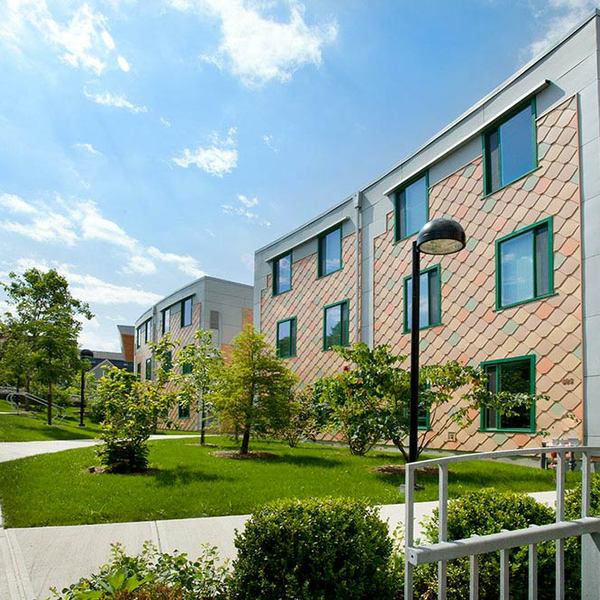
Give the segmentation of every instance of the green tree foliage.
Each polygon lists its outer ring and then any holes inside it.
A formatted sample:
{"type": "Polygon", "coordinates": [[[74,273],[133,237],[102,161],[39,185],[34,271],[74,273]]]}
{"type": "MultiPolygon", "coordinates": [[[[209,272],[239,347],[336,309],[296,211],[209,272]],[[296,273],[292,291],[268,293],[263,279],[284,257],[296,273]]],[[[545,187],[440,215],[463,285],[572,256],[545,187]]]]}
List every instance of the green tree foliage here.
{"type": "Polygon", "coordinates": [[[68,385],[80,367],[77,339],[82,327],[81,319],[91,319],[92,315],[87,304],[75,299],[69,291],[67,280],[54,269],[45,272],[33,267],[20,275],[10,272],[8,283],[1,283],[9,304],[9,309],[2,320],[0,334],[4,340],[1,360],[5,369],[12,370],[17,382],[23,374],[27,382],[33,377],[46,390],[48,405],[48,424],[52,423],[52,407],[54,386],[68,385]],[[16,357],[20,357],[22,361],[15,371],[16,357]]]}
{"type": "MultiPolygon", "coordinates": [[[[328,428],[342,433],[353,454],[364,454],[380,441],[392,441],[407,460],[405,442],[409,433],[410,371],[402,367],[408,357],[393,354],[386,344],[370,349],[365,343],[357,343],[352,348],[334,347],[335,351],[354,366],[345,368],[341,373],[320,379],[314,386],[316,402],[328,407],[320,410],[328,415],[328,428]]],[[[427,415],[431,428],[439,431],[452,423],[466,426],[483,407],[494,408],[504,415],[514,414],[521,407],[530,403],[533,399],[529,394],[501,392],[495,395],[488,391],[486,377],[481,369],[462,365],[454,360],[442,365],[425,365],[420,370],[420,410],[422,415],[427,415]],[[462,403],[457,406],[457,399],[462,403]]],[[[421,431],[419,441],[418,454],[425,449],[430,438],[429,431],[421,431]]]]}
{"type": "Polygon", "coordinates": [[[350,600],[391,600],[396,597],[399,585],[393,569],[392,555],[393,545],[388,535],[387,526],[379,517],[377,510],[357,500],[346,498],[309,498],[301,500],[285,500],[270,504],[255,512],[246,524],[244,531],[236,536],[235,543],[238,553],[234,566],[230,596],[237,600],[278,600],[284,598],[303,600],[345,599],[350,600]]]}
{"type": "Polygon", "coordinates": [[[223,428],[243,433],[240,454],[248,454],[251,434],[279,433],[289,423],[290,405],[293,387],[296,382],[296,377],[276,355],[273,349],[265,340],[263,334],[257,333],[251,325],[246,325],[243,330],[233,341],[233,348],[230,362],[220,369],[218,383],[209,396],[209,401],[213,401],[223,428]]]}
{"type": "Polygon", "coordinates": [[[295,448],[302,439],[315,440],[317,435],[322,427],[321,425],[322,420],[318,405],[314,401],[314,389],[310,386],[295,389],[289,407],[289,421],[280,433],[282,439],[286,441],[290,447],[295,448]]]}
{"type": "Polygon", "coordinates": [[[220,350],[214,346],[211,331],[199,330],[194,335],[194,343],[180,349],[177,353],[175,362],[178,368],[179,373],[174,376],[174,382],[177,387],[179,400],[182,404],[193,407],[197,410],[199,417],[200,441],[201,445],[205,445],[205,433],[207,417],[214,407],[209,401],[209,396],[218,379],[218,375],[223,363],[220,350]]]}
{"type": "Polygon", "coordinates": [[[101,434],[104,444],[99,448],[98,453],[103,465],[112,472],[133,472],[146,470],[148,465],[147,456],[148,452],[147,443],[149,437],[156,429],[156,425],[159,419],[168,419],[168,413],[175,400],[175,393],[167,389],[171,371],[166,367],[166,357],[171,350],[172,344],[169,338],[165,338],[153,345],[154,354],[159,366],[155,371],[156,376],[154,381],[140,380],[136,374],[115,367],[108,369],[99,382],[97,388],[97,395],[104,417],[101,434]]]}

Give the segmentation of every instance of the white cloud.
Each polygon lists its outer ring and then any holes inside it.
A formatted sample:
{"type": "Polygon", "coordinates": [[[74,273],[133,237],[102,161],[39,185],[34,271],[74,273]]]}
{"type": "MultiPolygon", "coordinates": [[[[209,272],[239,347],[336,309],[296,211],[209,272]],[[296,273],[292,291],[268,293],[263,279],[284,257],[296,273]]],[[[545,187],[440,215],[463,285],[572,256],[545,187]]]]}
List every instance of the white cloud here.
{"type": "Polygon", "coordinates": [[[198,147],[193,150],[186,147],[181,154],[172,158],[172,162],[185,169],[193,165],[209,174],[220,177],[233,171],[237,166],[238,155],[235,140],[236,128],[229,128],[226,138],[221,138],[214,132],[211,137],[212,141],[212,145],[204,147],[198,147]]]}
{"type": "Polygon", "coordinates": [[[277,153],[279,152],[279,149],[275,144],[273,136],[269,134],[265,134],[262,138],[264,143],[274,152],[277,153]]]}
{"type": "Polygon", "coordinates": [[[167,119],[161,116],[160,119],[161,124],[166,127],[169,128],[171,127],[171,122],[167,119]]]}
{"type": "Polygon", "coordinates": [[[536,12],[534,16],[538,19],[545,19],[549,17],[549,21],[543,28],[545,32],[544,36],[539,38],[530,44],[527,49],[525,58],[532,58],[538,56],[555,43],[584,18],[597,6],[597,0],[548,0],[542,4],[543,9],[536,12]]]}
{"type": "Polygon", "coordinates": [[[122,71],[126,73],[130,71],[130,65],[129,63],[123,56],[119,55],[117,59],[118,66],[119,66],[122,71]]]}
{"type": "Polygon", "coordinates": [[[242,263],[248,270],[253,271],[254,267],[254,257],[252,254],[248,253],[243,253],[240,258],[242,263]]]}
{"type": "Polygon", "coordinates": [[[99,93],[92,93],[84,90],[85,97],[94,102],[101,105],[109,106],[126,109],[134,113],[147,113],[147,107],[143,105],[137,105],[128,100],[125,96],[113,94],[109,92],[99,93]]]}
{"type": "Polygon", "coordinates": [[[0,207],[2,207],[13,213],[32,214],[36,212],[35,207],[20,197],[14,194],[2,193],[0,196],[0,207]]]}
{"type": "Polygon", "coordinates": [[[242,216],[249,221],[253,222],[261,226],[270,227],[271,223],[263,218],[256,212],[249,210],[259,204],[258,197],[250,198],[242,194],[238,194],[237,199],[239,203],[238,205],[225,204],[221,205],[222,210],[225,214],[242,216]]]}
{"type": "Polygon", "coordinates": [[[89,153],[93,155],[97,155],[99,156],[103,154],[95,148],[91,143],[76,143],[72,146],[76,149],[84,151],[89,153]]]}
{"type": "Polygon", "coordinates": [[[149,247],[147,250],[149,255],[159,261],[169,264],[173,264],[181,271],[193,277],[199,278],[207,274],[202,270],[201,270],[197,259],[188,255],[180,255],[172,253],[164,253],[154,247],[149,247]]]}
{"type": "Polygon", "coordinates": [[[222,69],[227,69],[249,86],[259,85],[272,80],[289,81],[296,70],[307,64],[320,65],[322,61],[322,48],[336,39],[338,31],[337,23],[333,22],[313,26],[309,26],[304,20],[304,6],[296,0],[289,0],[290,13],[288,21],[278,21],[263,12],[273,3],[259,3],[248,0],[170,0],[171,7],[184,11],[193,10],[202,14],[208,14],[220,20],[221,38],[219,46],[215,52],[202,56],[204,60],[222,69]]]}
{"type": "Polygon", "coordinates": [[[43,40],[55,48],[59,52],[61,60],[72,67],[89,70],[98,75],[102,74],[107,67],[107,63],[113,61],[116,48],[115,42],[108,30],[106,17],[87,3],[83,3],[70,13],[70,18],[61,23],[55,19],[45,0],[6,0],[0,12],[0,38],[15,50],[22,53],[30,40],[41,36],[43,40]]]}
{"type": "Polygon", "coordinates": [[[153,246],[146,247],[114,221],[104,216],[93,201],[79,201],[68,205],[58,197],[52,206],[39,202],[35,204],[28,202],[17,196],[0,193],[0,207],[4,207],[13,214],[29,218],[26,220],[0,220],[0,229],[14,233],[41,242],[52,242],[73,246],[77,243],[89,241],[104,242],[125,252],[127,260],[121,272],[143,275],[149,275],[157,272],[156,262],[175,266],[180,272],[193,277],[200,277],[205,275],[198,260],[191,256],[162,251],[153,246]]]}

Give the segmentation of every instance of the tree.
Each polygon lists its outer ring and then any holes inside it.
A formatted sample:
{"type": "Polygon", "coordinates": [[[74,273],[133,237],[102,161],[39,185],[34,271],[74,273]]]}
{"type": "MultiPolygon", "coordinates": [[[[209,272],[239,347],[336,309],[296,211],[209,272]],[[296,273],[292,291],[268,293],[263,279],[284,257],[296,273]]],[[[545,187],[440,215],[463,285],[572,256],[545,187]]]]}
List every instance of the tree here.
{"type": "MultiPolygon", "coordinates": [[[[365,343],[357,343],[352,348],[334,347],[335,351],[355,366],[345,367],[342,373],[321,379],[315,386],[318,400],[328,406],[329,427],[341,432],[346,439],[352,454],[364,454],[380,441],[390,441],[408,458],[404,443],[409,434],[410,371],[401,367],[408,357],[393,354],[386,344],[370,349],[365,343]]],[[[463,365],[454,360],[444,364],[423,366],[420,370],[419,408],[422,415],[427,415],[432,429],[420,433],[418,449],[420,455],[432,437],[432,431],[441,430],[452,422],[465,426],[472,422],[474,415],[484,408],[493,408],[503,415],[513,416],[519,408],[529,405],[534,398],[529,394],[502,392],[494,394],[488,390],[486,377],[481,369],[463,365]]]]}
{"type": "Polygon", "coordinates": [[[4,290],[8,299],[9,307],[2,324],[2,331],[9,343],[18,343],[23,352],[31,358],[26,364],[32,369],[39,383],[43,385],[47,393],[48,410],[47,419],[49,426],[52,421],[53,387],[60,384],[68,384],[80,367],[77,339],[82,327],[81,319],[91,319],[92,315],[87,304],[75,299],[70,293],[67,280],[54,269],[44,272],[33,267],[20,275],[9,273],[9,282],[0,284],[4,290]]]}
{"type": "Polygon", "coordinates": [[[208,400],[209,395],[217,381],[218,374],[223,362],[220,350],[213,345],[211,331],[199,330],[194,334],[194,343],[186,346],[178,351],[175,361],[180,373],[173,378],[177,388],[180,401],[185,405],[195,407],[199,415],[200,444],[204,446],[207,413],[212,407],[208,400]]]}
{"type": "Polygon", "coordinates": [[[257,332],[249,323],[233,341],[233,348],[230,362],[221,367],[217,385],[210,395],[210,399],[214,403],[223,426],[238,430],[243,433],[240,454],[248,455],[251,433],[276,433],[282,430],[289,421],[289,407],[292,396],[292,390],[297,378],[275,354],[274,350],[265,340],[264,335],[257,332]]]}

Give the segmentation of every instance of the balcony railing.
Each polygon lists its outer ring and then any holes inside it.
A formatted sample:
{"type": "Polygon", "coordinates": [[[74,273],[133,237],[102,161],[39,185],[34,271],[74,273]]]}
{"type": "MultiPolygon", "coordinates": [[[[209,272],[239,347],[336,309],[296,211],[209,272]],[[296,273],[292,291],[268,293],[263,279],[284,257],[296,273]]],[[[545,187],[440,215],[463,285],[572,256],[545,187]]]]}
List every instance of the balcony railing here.
{"type": "Polygon", "coordinates": [[[537,544],[550,541],[556,541],[556,600],[565,600],[565,576],[564,543],[566,538],[580,536],[582,540],[582,600],[600,599],[600,518],[590,516],[591,470],[592,457],[600,456],[600,447],[576,446],[550,446],[542,448],[524,449],[460,455],[406,464],[405,480],[405,600],[414,599],[414,568],[423,564],[438,563],[438,600],[445,600],[447,585],[447,561],[469,556],[470,568],[469,600],[477,600],[479,595],[478,557],[485,553],[500,552],[500,600],[510,599],[510,549],[520,547],[529,546],[528,583],[528,599],[534,600],[538,599],[537,544]],[[556,523],[451,541],[447,539],[448,505],[448,466],[453,463],[487,459],[500,459],[509,457],[538,455],[556,452],[556,523]],[[418,468],[437,466],[439,471],[439,542],[432,545],[414,546],[414,505],[415,473],[418,468]],[[567,458],[572,458],[572,454],[581,455],[582,487],[581,518],[565,522],[565,475],[567,458]]]}

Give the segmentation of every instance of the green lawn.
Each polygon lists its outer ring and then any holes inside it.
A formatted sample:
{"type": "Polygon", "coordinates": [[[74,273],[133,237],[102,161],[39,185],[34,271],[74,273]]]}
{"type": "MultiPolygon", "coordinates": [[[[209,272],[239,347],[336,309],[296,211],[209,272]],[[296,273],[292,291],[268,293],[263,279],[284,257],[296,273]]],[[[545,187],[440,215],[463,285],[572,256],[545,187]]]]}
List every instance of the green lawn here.
{"type": "MultiPolygon", "coordinates": [[[[276,453],[278,458],[271,460],[236,460],[211,456],[216,447],[200,448],[194,440],[152,442],[150,457],[152,471],[144,475],[89,474],[86,468],[98,463],[94,449],[85,449],[29,458],[0,464],[0,498],[7,527],[17,527],[163,519],[248,513],[263,503],[276,498],[318,496],[351,496],[382,504],[403,502],[397,486],[404,481],[402,475],[386,475],[374,472],[373,467],[385,464],[398,464],[403,462],[397,452],[374,452],[364,457],[351,456],[346,448],[310,444],[294,449],[276,442],[254,443],[251,449],[276,453]]],[[[488,462],[455,465],[450,472],[450,496],[457,496],[466,491],[492,486],[500,490],[541,491],[553,488],[553,472],[533,468],[488,462]]],[[[417,493],[417,500],[432,500],[437,498],[437,476],[419,478],[426,488],[417,493]]],[[[209,438],[221,448],[232,449],[232,443],[224,438],[209,438]]]]}
{"type": "Polygon", "coordinates": [[[11,403],[10,403],[5,400],[0,400],[0,412],[11,412],[15,410],[11,403]]]}

